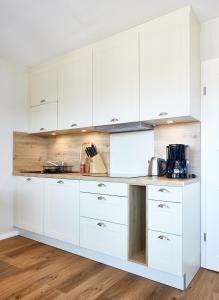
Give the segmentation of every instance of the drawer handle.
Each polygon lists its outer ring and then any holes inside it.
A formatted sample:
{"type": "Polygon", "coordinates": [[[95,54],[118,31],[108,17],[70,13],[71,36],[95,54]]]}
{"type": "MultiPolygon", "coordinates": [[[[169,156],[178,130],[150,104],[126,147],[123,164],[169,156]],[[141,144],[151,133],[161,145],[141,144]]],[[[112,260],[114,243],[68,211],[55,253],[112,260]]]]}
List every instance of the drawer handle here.
{"type": "Polygon", "coordinates": [[[71,127],[76,127],[77,125],[78,124],[74,123],[69,126],[71,127]]]}
{"type": "Polygon", "coordinates": [[[157,237],[162,240],[165,240],[169,241],[170,240],[167,236],[161,235],[157,237]]]}
{"type": "Polygon", "coordinates": [[[164,188],[162,188],[157,191],[159,192],[168,192],[170,191],[164,188]]]}
{"type": "Polygon", "coordinates": [[[162,112],[157,115],[159,116],[165,116],[169,114],[166,112],[162,112]]]}
{"type": "Polygon", "coordinates": [[[39,102],[44,103],[47,101],[44,99],[43,99],[39,102]]]}
{"type": "Polygon", "coordinates": [[[116,118],[113,118],[109,121],[112,122],[117,122],[120,121],[116,118]]]}
{"type": "Polygon", "coordinates": [[[31,181],[31,178],[28,178],[25,180],[30,181],[31,181]]]}
{"type": "Polygon", "coordinates": [[[103,222],[99,222],[96,224],[100,227],[106,227],[106,226],[103,222]]]}
{"type": "Polygon", "coordinates": [[[57,181],[58,184],[63,184],[65,183],[61,180],[57,181]]]}
{"type": "Polygon", "coordinates": [[[40,131],[44,131],[46,129],[44,128],[40,128],[40,131]]]}
{"type": "Polygon", "coordinates": [[[96,186],[101,187],[106,187],[106,185],[102,183],[100,183],[96,186]]]}
{"type": "Polygon", "coordinates": [[[168,205],[164,204],[159,204],[158,207],[161,208],[170,208],[168,205]]]}
{"type": "Polygon", "coordinates": [[[100,196],[96,199],[101,200],[106,200],[106,198],[102,196],[100,196]]]}

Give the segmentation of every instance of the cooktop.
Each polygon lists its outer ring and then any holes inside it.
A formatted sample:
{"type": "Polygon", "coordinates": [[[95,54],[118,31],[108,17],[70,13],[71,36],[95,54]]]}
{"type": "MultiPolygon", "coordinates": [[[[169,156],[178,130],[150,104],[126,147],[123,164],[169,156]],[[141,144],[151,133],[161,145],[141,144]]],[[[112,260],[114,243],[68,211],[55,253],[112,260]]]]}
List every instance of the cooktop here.
{"type": "Polygon", "coordinates": [[[120,173],[111,173],[107,174],[91,174],[93,175],[87,174],[83,176],[101,177],[119,178],[133,178],[144,177],[147,175],[143,174],[130,174],[124,173],[126,174],[120,173]]]}

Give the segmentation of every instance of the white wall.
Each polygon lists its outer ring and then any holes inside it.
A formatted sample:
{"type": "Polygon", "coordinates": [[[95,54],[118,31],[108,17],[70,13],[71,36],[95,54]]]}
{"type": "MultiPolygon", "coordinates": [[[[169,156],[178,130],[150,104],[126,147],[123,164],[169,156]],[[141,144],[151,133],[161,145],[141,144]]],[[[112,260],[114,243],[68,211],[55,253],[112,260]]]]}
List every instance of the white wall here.
{"type": "Polygon", "coordinates": [[[1,172],[0,183],[0,234],[11,230],[13,223],[13,179],[12,175],[13,149],[13,130],[18,130],[22,131],[27,129],[27,107],[26,103],[27,93],[27,73],[25,68],[8,63],[0,58],[0,168],[1,172]]]}
{"type": "Polygon", "coordinates": [[[148,161],[154,154],[154,131],[146,131],[144,132],[134,132],[130,133],[110,134],[110,173],[115,174],[126,174],[135,176],[136,175],[148,175],[148,161]]]}
{"type": "Polygon", "coordinates": [[[212,59],[219,58],[219,18],[217,18],[206,22],[201,25],[201,59],[202,61],[212,59]]]}

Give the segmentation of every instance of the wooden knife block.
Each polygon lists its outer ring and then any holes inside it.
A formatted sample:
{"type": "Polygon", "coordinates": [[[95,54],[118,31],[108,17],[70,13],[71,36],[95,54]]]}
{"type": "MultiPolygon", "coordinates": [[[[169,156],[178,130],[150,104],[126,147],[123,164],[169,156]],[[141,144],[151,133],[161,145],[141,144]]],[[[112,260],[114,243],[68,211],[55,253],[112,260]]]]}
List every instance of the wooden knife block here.
{"type": "Polygon", "coordinates": [[[90,162],[90,174],[93,174],[98,173],[103,174],[107,173],[107,170],[101,157],[99,154],[98,154],[93,157],[92,158],[90,162]]]}

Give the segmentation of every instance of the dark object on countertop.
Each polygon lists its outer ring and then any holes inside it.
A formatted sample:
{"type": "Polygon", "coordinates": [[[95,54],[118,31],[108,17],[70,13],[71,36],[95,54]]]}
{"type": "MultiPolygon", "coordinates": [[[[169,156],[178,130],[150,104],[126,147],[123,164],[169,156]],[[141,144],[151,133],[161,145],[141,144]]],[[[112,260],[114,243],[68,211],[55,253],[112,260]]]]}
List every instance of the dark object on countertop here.
{"type": "Polygon", "coordinates": [[[58,171],[52,171],[54,172],[48,171],[50,172],[46,171],[44,173],[43,169],[42,171],[37,170],[35,171],[31,171],[25,170],[27,171],[20,171],[20,173],[24,173],[35,174],[77,174],[80,172],[76,171],[66,171],[62,172],[58,171]]]}
{"type": "Polygon", "coordinates": [[[59,166],[43,166],[42,174],[43,173],[49,174],[60,173],[67,173],[72,172],[72,166],[66,166],[63,165],[59,166]]]}
{"type": "Polygon", "coordinates": [[[190,178],[196,178],[199,177],[195,174],[190,174],[190,178]]]}
{"type": "Polygon", "coordinates": [[[189,147],[188,145],[180,144],[170,144],[170,145],[166,147],[167,151],[167,163],[166,176],[169,178],[177,179],[181,179],[189,178],[189,147]]]}
{"type": "Polygon", "coordinates": [[[89,147],[87,147],[86,146],[85,151],[88,157],[92,157],[91,158],[97,155],[97,151],[94,145],[93,144],[89,147]]]}
{"type": "Polygon", "coordinates": [[[166,172],[166,160],[161,158],[153,157],[149,160],[148,172],[148,176],[158,176],[160,177],[165,176],[166,172]]]}

